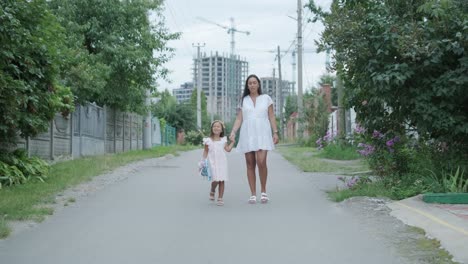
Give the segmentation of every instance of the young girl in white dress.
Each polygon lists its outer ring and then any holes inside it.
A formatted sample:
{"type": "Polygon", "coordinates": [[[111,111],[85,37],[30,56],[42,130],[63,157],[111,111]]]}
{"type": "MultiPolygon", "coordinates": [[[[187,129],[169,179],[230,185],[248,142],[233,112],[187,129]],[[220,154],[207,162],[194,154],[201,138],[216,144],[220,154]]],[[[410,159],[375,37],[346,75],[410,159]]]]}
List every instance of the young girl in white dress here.
{"type": "Polygon", "coordinates": [[[205,160],[207,157],[209,164],[212,178],[211,189],[209,198],[214,201],[216,188],[219,186],[218,190],[218,194],[217,205],[220,206],[224,205],[223,196],[224,195],[225,183],[228,179],[228,170],[226,152],[230,152],[234,145],[235,140],[231,140],[230,144],[227,143],[227,138],[224,136],[225,130],[223,122],[219,120],[216,120],[212,122],[210,130],[210,137],[203,139],[204,148],[203,157],[205,160]]]}

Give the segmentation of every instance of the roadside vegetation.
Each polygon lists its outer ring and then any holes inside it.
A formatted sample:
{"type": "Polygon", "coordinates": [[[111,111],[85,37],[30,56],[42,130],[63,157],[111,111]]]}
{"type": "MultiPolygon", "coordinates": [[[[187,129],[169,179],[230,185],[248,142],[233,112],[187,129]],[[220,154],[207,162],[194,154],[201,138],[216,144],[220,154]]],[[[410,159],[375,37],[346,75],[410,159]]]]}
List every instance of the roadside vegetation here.
{"type": "MultiPolygon", "coordinates": [[[[198,148],[191,145],[180,146],[179,144],[174,146],[161,146],[146,150],[131,151],[118,154],[86,157],[74,160],[64,161],[51,165],[45,177],[41,181],[32,179],[24,183],[10,186],[4,186],[0,191],[0,239],[8,236],[11,230],[8,226],[8,221],[26,220],[41,221],[48,215],[53,214],[53,210],[46,204],[54,203],[56,195],[65,190],[79,184],[90,180],[96,176],[133,162],[145,159],[160,157],[170,154],[177,155],[178,152],[198,148]]],[[[74,202],[71,198],[68,202],[74,202]]]]}
{"type": "Polygon", "coordinates": [[[365,161],[361,159],[347,160],[346,161],[323,158],[320,156],[321,152],[315,148],[311,147],[291,146],[279,146],[278,151],[288,160],[297,166],[301,169],[306,172],[327,172],[341,174],[350,174],[358,172],[363,172],[368,170],[368,166],[366,165],[365,161]]]}
{"type": "MultiPolygon", "coordinates": [[[[430,259],[431,263],[456,264],[460,263],[453,261],[453,256],[442,247],[440,241],[436,240],[438,239],[429,238],[424,230],[420,228],[409,226],[409,230],[414,233],[419,234],[419,238],[414,242],[418,247],[422,253],[430,255],[431,257],[430,259]]],[[[399,248],[404,252],[409,250],[404,248],[399,248]]],[[[409,255],[413,252],[407,252],[409,255]]]]}
{"type": "MultiPolygon", "coordinates": [[[[308,170],[307,164],[322,162],[317,158],[327,158],[336,160],[356,158],[357,152],[367,164],[369,173],[341,177],[342,184],[329,194],[337,202],[352,196],[384,196],[394,199],[402,199],[423,193],[468,192],[468,95],[465,91],[468,84],[467,72],[468,68],[468,5],[463,0],[443,1],[429,1],[423,0],[409,1],[398,0],[394,1],[333,1],[329,10],[324,10],[310,0],[306,7],[314,14],[310,22],[321,21],[325,27],[317,43],[319,50],[332,52],[334,60],[329,67],[330,72],[336,72],[335,76],[323,76],[318,84],[333,84],[335,78],[343,88],[336,101],[336,87],[332,88],[331,96],[332,105],[344,109],[352,108],[356,113],[356,126],[354,130],[335,134],[329,130],[328,115],[332,108],[329,104],[330,96],[316,88],[305,94],[303,99],[304,111],[301,122],[304,134],[309,135],[298,142],[305,147],[317,147],[319,154],[313,155],[311,150],[297,151],[297,155],[284,155],[289,159],[294,159],[298,166],[308,170]]],[[[324,171],[330,170],[326,165],[316,166],[309,165],[324,171]]]]}
{"type": "MultiPolygon", "coordinates": [[[[459,186],[463,177],[457,170],[452,174],[444,176],[442,182],[432,173],[421,173],[407,174],[396,181],[394,177],[377,176],[370,165],[369,156],[358,155],[356,159],[350,159],[355,155],[350,155],[353,151],[358,152],[360,148],[342,143],[338,146],[332,142],[320,144],[318,148],[305,146],[279,146],[277,149],[285,158],[306,172],[331,172],[338,175],[336,188],[327,192],[330,199],[337,202],[340,202],[352,197],[360,196],[375,197],[388,197],[392,199],[400,199],[412,196],[432,189],[451,191],[462,191],[455,186],[459,186]]],[[[457,264],[452,260],[453,256],[442,248],[438,240],[426,237],[424,230],[417,228],[409,227],[409,232],[415,233],[414,242],[421,254],[427,255],[432,263],[438,263],[457,264]]],[[[398,249],[408,256],[413,256],[413,252],[409,252],[404,248],[398,249]]],[[[421,160],[423,165],[428,160],[421,160]]]]}
{"type": "MultiPolygon", "coordinates": [[[[6,222],[14,220],[42,220],[44,216],[53,213],[51,209],[41,205],[54,201],[53,197],[59,192],[102,173],[137,160],[165,155],[192,148],[188,146],[158,147],[151,150],[135,151],[113,155],[86,157],[70,161],[65,161],[51,165],[37,157],[29,157],[18,142],[18,138],[33,138],[45,132],[58,112],[67,120],[75,109],[75,105],[93,103],[102,107],[106,106],[120,111],[146,114],[149,107],[155,116],[161,120],[161,125],[169,124],[179,131],[196,130],[196,116],[193,110],[197,100],[194,94],[188,104],[177,104],[175,98],[167,91],[157,90],[157,80],[166,79],[168,72],[165,65],[174,54],[174,49],[167,44],[172,40],[179,38],[180,33],[169,32],[163,14],[164,6],[161,1],[120,1],[106,2],[94,0],[88,1],[56,0],[44,1],[0,1],[0,35],[5,36],[0,39],[0,147],[0,237],[6,237],[10,231],[6,222]],[[146,106],[147,94],[161,99],[159,103],[146,106]]],[[[209,126],[206,110],[206,96],[203,100],[203,126],[209,126]]],[[[195,145],[202,142],[195,140],[195,145]]]]}

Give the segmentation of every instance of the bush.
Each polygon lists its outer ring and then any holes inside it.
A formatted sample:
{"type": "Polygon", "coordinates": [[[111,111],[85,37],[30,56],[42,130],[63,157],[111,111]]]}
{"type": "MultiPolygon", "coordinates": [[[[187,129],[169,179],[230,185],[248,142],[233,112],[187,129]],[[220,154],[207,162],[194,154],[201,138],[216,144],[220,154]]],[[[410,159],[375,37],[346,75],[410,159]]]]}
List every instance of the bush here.
{"type": "Polygon", "coordinates": [[[333,141],[322,149],[318,156],[321,157],[330,159],[341,160],[353,160],[358,159],[361,157],[360,156],[357,152],[357,148],[350,144],[345,143],[341,143],[338,141],[333,141]]]}
{"type": "Polygon", "coordinates": [[[443,171],[438,174],[431,171],[427,179],[431,181],[432,185],[430,191],[435,193],[439,192],[456,193],[464,193],[468,192],[468,177],[466,177],[464,171],[459,167],[454,171],[443,171]]]}
{"type": "Polygon", "coordinates": [[[185,140],[186,142],[195,146],[201,146],[204,135],[202,131],[189,131],[185,136],[185,140]]]}
{"type": "Polygon", "coordinates": [[[359,159],[360,155],[358,154],[357,149],[354,142],[355,142],[354,137],[348,137],[344,139],[338,139],[336,134],[332,134],[328,129],[324,137],[315,136],[311,136],[308,141],[311,141],[314,139],[313,144],[320,152],[318,156],[325,158],[339,160],[350,160],[359,159]]]}
{"type": "Polygon", "coordinates": [[[0,161],[0,188],[4,186],[8,186],[25,183],[27,179],[24,175],[16,166],[12,166],[0,161]]]}
{"type": "Polygon", "coordinates": [[[303,138],[298,140],[299,145],[303,146],[304,147],[317,147],[316,140],[320,137],[312,133],[308,138],[303,138]]]}
{"type": "Polygon", "coordinates": [[[1,155],[0,158],[0,188],[3,186],[8,186],[26,183],[29,180],[38,180],[43,182],[47,175],[49,171],[49,165],[44,161],[37,157],[28,158],[26,152],[23,150],[19,149],[10,153],[1,155]]]}

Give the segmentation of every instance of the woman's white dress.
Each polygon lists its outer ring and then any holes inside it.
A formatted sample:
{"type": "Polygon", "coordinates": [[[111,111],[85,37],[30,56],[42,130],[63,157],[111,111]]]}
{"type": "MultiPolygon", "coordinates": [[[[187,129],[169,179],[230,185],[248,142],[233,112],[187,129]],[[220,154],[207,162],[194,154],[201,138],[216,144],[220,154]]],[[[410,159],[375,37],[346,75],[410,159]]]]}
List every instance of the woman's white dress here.
{"type": "Polygon", "coordinates": [[[274,103],[268,94],[263,94],[256,97],[256,103],[254,104],[250,96],[244,97],[242,105],[242,123],[240,131],[239,141],[236,148],[237,152],[245,153],[253,151],[264,150],[273,150],[274,146],[270,122],[268,118],[268,107],[274,103]]]}
{"type": "Polygon", "coordinates": [[[211,171],[212,181],[227,181],[228,179],[227,157],[225,152],[224,147],[227,142],[227,137],[222,137],[219,141],[214,141],[209,137],[203,139],[203,144],[208,146],[208,159],[211,171]]]}

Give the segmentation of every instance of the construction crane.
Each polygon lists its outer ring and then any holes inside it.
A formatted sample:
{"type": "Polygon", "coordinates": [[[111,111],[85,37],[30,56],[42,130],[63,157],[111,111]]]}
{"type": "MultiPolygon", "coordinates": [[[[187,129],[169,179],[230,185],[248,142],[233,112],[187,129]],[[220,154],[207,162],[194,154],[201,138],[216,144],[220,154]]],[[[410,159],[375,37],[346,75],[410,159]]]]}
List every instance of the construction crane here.
{"type": "Polygon", "coordinates": [[[230,27],[219,24],[206,19],[201,17],[197,17],[197,19],[208,23],[213,24],[227,30],[227,34],[231,34],[231,55],[234,55],[235,49],[235,34],[236,32],[240,33],[244,33],[244,34],[248,35],[251,33],[248,31],[243,31],[236,29],[234,22],[234,18],[230,17],[231,25],[230,27]]]}

